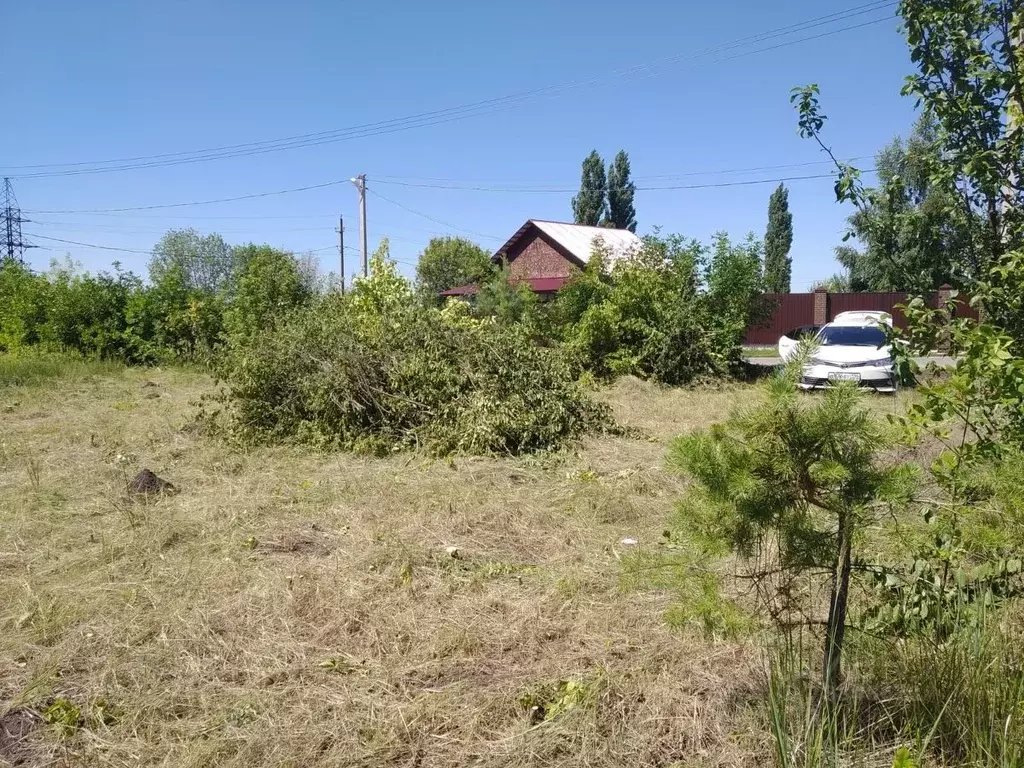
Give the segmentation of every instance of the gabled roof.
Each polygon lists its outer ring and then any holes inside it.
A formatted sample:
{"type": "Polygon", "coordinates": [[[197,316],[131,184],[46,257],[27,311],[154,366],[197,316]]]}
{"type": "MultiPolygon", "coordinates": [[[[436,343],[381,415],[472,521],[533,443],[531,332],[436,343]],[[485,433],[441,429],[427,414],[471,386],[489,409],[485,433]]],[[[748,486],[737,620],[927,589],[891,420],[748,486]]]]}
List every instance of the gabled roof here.
{"type": "Polygon", "coordinates": [[[534,227],[583,264],[589,260],[595,238],[600,238],[610,252],[610,262],[631,256],[641,248],[643,242],[636,234],[627,230],[588,226],[559,222],[530,219],[495,253],[493,258],[497,260],[505,256],[511,248],[534,227]]]}

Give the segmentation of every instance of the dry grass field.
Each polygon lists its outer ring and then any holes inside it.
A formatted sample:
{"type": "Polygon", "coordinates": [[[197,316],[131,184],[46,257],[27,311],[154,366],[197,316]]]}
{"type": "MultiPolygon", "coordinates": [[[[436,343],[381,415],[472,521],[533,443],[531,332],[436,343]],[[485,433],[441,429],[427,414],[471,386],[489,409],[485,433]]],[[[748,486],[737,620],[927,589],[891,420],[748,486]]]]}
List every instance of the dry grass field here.
{"type": "MultiPolygon", "coordinates": [[[[0,388],[0,764],[89,766],[756,766],[772,762],[772,748],[759,701],[763,662],[754,640],[715,640],[665,621],[673,593],[633,587],[622,575],[631,550],[654,550],[684,482],[662,470],[666,442],[677,434],[721,419],[752,394],[749,386],[710,391],[664,390],[630,379],[603,393],[623,425],[638,427],[646,437],[602,437],[557,458],[433,460],[413,453],[378,459],[286,449],[237,450],[194,429],[195,401],[213,385],[202,373],[173,370],[117,371],[0,388]],[[125,483],[144,466],[173,483],[179,492],[146,502],[129,500],[125,483]]],[[[898,401],[878,399],[877,408],[894,411],[898,401]]]]}

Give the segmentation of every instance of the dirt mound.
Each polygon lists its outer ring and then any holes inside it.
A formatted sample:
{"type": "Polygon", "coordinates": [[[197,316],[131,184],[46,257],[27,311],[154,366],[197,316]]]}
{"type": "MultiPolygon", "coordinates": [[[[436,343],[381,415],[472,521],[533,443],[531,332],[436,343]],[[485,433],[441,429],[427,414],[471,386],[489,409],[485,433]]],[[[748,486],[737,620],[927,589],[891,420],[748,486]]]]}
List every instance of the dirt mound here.
{"type": "Polygon", "coordinates": [[[149,497],[159,495],[171,495],[178,492],[176,487],[171,483],[159,477],[148,469],[142,469],[129,484],[127,490],[130,496],[149,497]]]}
{"type": "Polygon", "coordinates": [[[33,750],[29,742],[29,737],[32,731],[41,723],[37,714],[29,710],[23,709],[17,709],[0,716],[0,760],[15,766],[29,765],[33,755],[33,750]]]}

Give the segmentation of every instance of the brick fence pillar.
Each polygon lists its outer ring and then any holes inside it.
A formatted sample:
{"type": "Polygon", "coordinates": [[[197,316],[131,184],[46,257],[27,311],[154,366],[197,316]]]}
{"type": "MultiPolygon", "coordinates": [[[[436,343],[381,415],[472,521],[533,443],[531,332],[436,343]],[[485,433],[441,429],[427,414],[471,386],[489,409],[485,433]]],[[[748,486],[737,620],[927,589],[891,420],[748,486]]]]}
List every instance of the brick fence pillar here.
{"type": "Polygon", "coordinates": [[[826,288],[822,287],[815,290],[814,295],[814,319],[813,321],[815,325],[825,325],[828,321],[828,292],[826,288]]]}
{"type": "Polygon", "coordinates": [[[943,284],[937,291],[936,300],[936,307],[942,311],[943,325],[938,334],[936,342],[936,346],[939,351],[945,352],[949,350],[951,341],[949,325],[951,321],[955,316],[956,310],[955,304],[953,304],[953,290],[951,286],[947,284],[943,284]]]}
{"type": "Polygon", "coordinates": [[[945,307],[952,301],[953,289],[949,284],[944,284],[938,289],[937,298],[937,306],[940,308],[945,307]]]}

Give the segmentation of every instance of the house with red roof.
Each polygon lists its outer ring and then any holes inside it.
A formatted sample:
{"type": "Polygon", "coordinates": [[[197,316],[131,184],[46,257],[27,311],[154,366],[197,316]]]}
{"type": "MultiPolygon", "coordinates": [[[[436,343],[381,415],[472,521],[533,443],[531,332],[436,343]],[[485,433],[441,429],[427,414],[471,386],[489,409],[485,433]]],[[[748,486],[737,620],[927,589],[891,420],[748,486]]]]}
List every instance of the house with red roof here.
{"type": "MultiPolygon", "coordinates": [[[[597,238],[603,244],[611,264],[618,260],[631,257],[642,247],[642,241],[636,234],[627,230],[588,226],[559,222],[530,219],[497,250],[491,258],[496,263],[505,262],[512,281],[527,284],[535,292],[543,296],[552,296],[565,284],[574,272],[582,269],[589,260],[597,238]]],[[[443,296],[469,296],[476,293],[477,285],[471,284],[441,292],[443,296]]]]}

